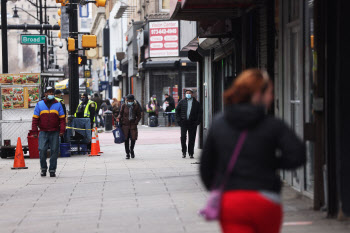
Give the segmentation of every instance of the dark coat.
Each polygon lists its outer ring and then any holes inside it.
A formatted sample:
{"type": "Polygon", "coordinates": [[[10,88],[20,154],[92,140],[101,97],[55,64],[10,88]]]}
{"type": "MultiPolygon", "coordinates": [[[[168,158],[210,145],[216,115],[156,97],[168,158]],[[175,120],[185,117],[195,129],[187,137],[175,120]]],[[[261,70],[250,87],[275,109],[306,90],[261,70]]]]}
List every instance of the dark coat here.
{"type": "Polygon", "coordinates": [[[165,112],[172,112],[175,108],[175,102],[173,98],[173,97],[170,96],[166,98],[165,101],[169,103],[169,105],[165,110],[165,112]]]}
{"type": "Polygon", "coordinates": [[[96,102],[97,106],[96,112],[98,113],[101,107],[102,103],[102,99],[99,97],[93,97],[91,100],[95,102],[96,102]]]}
{"type": "Polygon", "coordinates": [[[203,112],[202,107],[198,101],[194,98],[193,99],[192,106],[190,116],[188,120],[187,119],[187,105],[188,101],[187,99],[183,99],[179,102],[177,107],[176,108],[176,119],[179,125],[181,126],[185,124],[188,125],[198,125],[202,122],[202,118],[203,112]]]}
{"type": "Polygon", "coordinates": [[[221,185],[230,159],[237,142],[239,136],[242,130],[248,130],[247,136],[232,172],[229,176],[225,185],[225,190],[264,190],[279,193],[281,189],[281,182],[277,171],[280,169],[294,169],[304,164],[306,160],[306,149],[304,144],[296,135],[283,121],[271,116],[265,114],[264,108],[246,104],[227,107],[224,113],[216,116],[208,133],[202,154],[200,164],[200,172],[201,178],[205,186],[208,190],[214,186],[221,185]],[[281,152],[277,157],[276,153],[277,149],[281,152]]]}
{"type": "Polygon", "coordinates": [[[130,108],[125,104],[122,105],[120,113],[118,117],[122,125],[122,128],[125,138],[128,138],[129,134],[129,130],[130,132],[132,141],[133,140],[137,140],[138,136],[138,131],[137,126],[139,122],[141,119],[141,109],[139,104],[137,104],[137,101],[134,101],[133,116],[134,120],[129,121],[129,110],[130,108]]]}

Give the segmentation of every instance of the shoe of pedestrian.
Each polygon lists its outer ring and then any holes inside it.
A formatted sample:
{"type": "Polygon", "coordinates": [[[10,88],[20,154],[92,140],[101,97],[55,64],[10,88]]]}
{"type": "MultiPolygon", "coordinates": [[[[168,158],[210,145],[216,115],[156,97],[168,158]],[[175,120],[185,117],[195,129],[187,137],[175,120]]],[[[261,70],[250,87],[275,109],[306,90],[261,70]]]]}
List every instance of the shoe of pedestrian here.
{"type": "Polygon", "coordinates": [[[184,153],[182,157],[182,158],[186,158],[186,154],[184,153]]]}
{"type": "Polygon", "coordinates": [[[46,177],[46,171],[42,170],[41,172],[41,176],[44,177],[46,177]]]}
{"type": "Polygon", "coordinates": [[[134,151],[129,152],[131,153],[131,158],[134,159],[135,158],[135,154],[134,151]]]}
{"type": "Polygon", "coordinates": [[[126,157],[126,159],[130,159],[130,154],[127,154],[126,157]]]}
{"type": "Polygon", "coordinates": [[[168,123],[168,127],[171,127],[171,123],[168,123]]]}
{"type": "Polygon", "coordinates": [[[188,156],[192,159],[194,159],[194,158],[193,154],[191,154],[188,156]]]}
{"type": "Polygon", "coordinates": [[[50,177],[56,177],[56,176],[55,172],[50,172],[50,177]]]}

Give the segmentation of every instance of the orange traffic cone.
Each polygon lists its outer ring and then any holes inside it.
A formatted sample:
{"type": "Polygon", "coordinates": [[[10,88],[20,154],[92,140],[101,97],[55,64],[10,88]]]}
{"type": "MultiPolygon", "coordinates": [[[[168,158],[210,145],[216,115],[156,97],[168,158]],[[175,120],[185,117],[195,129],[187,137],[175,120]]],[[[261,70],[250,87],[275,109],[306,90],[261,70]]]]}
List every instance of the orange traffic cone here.
{"type": "Polygon", "coordinates": [[[100,153],[99,155],[96,141],[95,129],[92,129],[92,135],[91,150],[91,154],[88,155],[91,156],[100,156],[100,153]]]}
{"type": "Polygon", "coordinates": [[[27,169],[29,168],[25,166],[25,164],[23,152],[22,146],[21,139],[22,138],[18,137],[17,145],[16,148],[14,162],[14,166],[10,169],[27,169]]]}
{"type": "Polygon", "coordinates": [[[100,146],[98,132],[97,126],[95,129],[96,133],[96,140],[97,146],[99,153],[105,153],[101,151],[100,146]]]}

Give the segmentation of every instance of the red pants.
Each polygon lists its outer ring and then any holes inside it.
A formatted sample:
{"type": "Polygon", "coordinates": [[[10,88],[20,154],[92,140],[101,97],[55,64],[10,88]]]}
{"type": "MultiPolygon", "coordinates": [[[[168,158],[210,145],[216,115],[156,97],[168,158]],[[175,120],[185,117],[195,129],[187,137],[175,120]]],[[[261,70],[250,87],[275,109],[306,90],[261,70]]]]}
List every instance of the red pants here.
{"type": "Polygon", "coordinates": [[[282,220],[282,206],[267,199],[257,192],[255,191],[237,191],[233,191],[225,192],[222,199],[220,222],[223,233],[279,233],[280,231],[282,220]]]}

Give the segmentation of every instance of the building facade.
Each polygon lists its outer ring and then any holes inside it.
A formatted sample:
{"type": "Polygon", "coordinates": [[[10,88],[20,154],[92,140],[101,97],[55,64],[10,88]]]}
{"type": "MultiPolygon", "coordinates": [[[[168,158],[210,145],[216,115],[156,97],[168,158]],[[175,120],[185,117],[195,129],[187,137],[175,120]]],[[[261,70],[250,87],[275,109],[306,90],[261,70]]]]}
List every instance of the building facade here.
{"type": "Polygon", "coordinates": [[[345,140],[349,123],[344,120],[348,112],[344,104],[348,92],[344,89],[348,80],[344,76],[349,59],[344,57],[349,47],[345,45],[349,34],[345,29],[348,24],[343,20],[346,14],[344,9],[350,4],[346,1],[295,0],[235,1],[218,0],[214,3],[209,0],[171,0],[171,19],[197,21],[198,45],[189,52],[189,58],[199,63],[198,86],[199,94],[204,110],[204,120],[201,128],[202,142],[214,114],[224,110],[222,94],[242,70],[253,67],[263,68],[267,70],[275,84],[275,97],[274,108],[271,113],[285,120],[307,144],[307,164],[295,172],[281,171],[281,176],[283,180],[304,195],[313,199],[315,210],[327,210],[329,216],[337,216],[350,215],[350,191],[346,181],[350,176],[350,163],[345,140]],[[207,4],[211,4],[211,9],[206,8],[207,4]]]}

